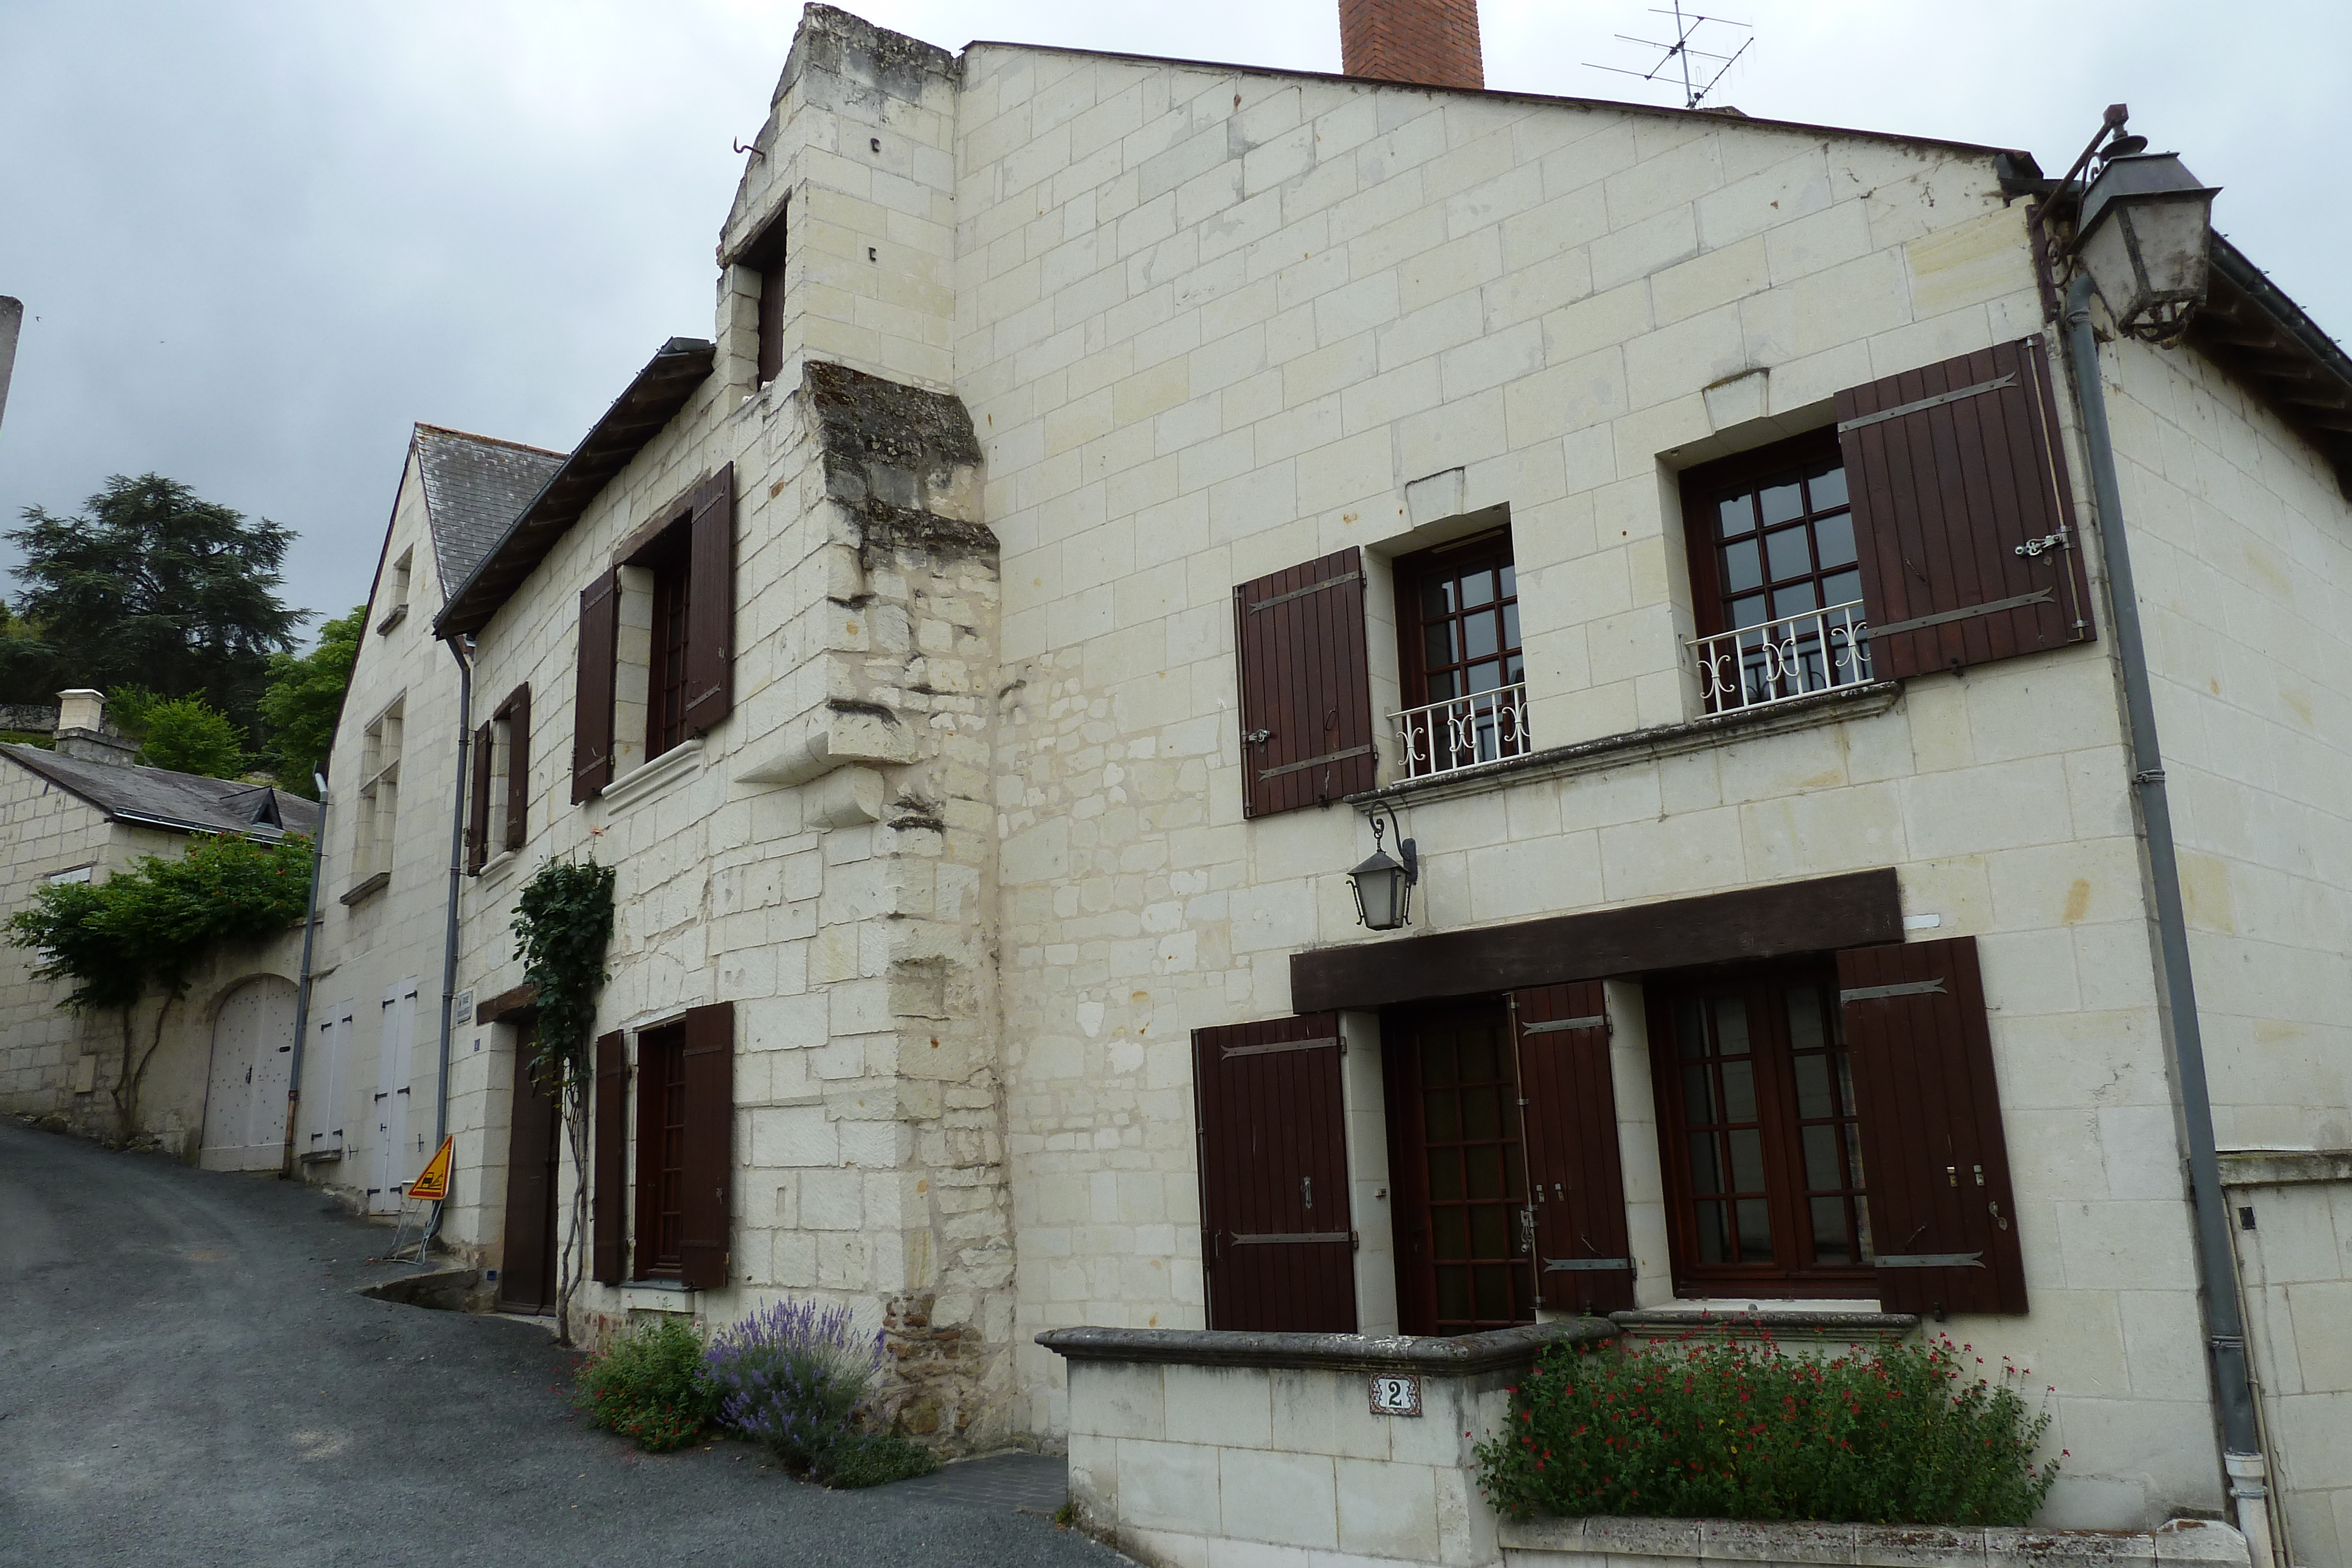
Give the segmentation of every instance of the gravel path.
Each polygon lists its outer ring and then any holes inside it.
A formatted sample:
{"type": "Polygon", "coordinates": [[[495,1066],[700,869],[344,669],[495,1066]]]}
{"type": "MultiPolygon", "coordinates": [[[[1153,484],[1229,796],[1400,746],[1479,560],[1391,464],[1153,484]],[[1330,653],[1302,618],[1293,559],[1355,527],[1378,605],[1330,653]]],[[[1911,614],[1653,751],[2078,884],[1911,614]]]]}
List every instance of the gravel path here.
{"type": "Polygon", "coordinates": [[[531,1322],[435,1312],[360,1298],[356,1290],[394,1271],[368,1260],[390,1232],[342,1216],[299,1184],[191,1170],[161,1156],[121,1155],[0,1120],[0,1564],[284,1565],[496,1564],[498,1568],[664,1563],[808,1565],[1118,1564],[1118,1556],[973,1486],[829,1492],[761,1469],[758,1451],[738,1442],[651,1457],[572,1420],[566,1395],[572,1357],[531,1322]]]}

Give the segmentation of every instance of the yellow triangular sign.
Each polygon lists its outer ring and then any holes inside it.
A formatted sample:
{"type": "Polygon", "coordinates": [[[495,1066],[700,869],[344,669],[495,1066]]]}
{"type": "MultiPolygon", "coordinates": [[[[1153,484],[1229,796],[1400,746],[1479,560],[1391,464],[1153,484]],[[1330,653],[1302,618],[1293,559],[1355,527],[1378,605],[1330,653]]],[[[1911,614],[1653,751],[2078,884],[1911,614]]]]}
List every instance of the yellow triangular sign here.
{"type": "Polygon", "coordinates": [[[446,1201],[448,1197],[453,1160],[454,1136],[446,1136],[419,1177],[409,1186],[406,1195],[411,1200],[446,1201]]]}

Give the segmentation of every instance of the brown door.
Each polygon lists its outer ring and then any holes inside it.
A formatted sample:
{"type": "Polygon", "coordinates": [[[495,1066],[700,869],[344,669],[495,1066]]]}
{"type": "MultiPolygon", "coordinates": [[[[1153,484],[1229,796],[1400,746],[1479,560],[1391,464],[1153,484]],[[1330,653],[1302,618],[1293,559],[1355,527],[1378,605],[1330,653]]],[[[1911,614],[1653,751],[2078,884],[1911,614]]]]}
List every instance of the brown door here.
{"type": "Polygon", "coordinates": [[[553,1310],[557,1297],[556,1231],[557,1159],[560,1146],[558,1103],[529,1069],[535,1044],[535,1030],[527,1025],[520,1030],[516,1045],[508,1165],[508,1179],[499,1300],[500,1311],[537,1314],[553,1310]]]}
{"type": "Polygon", "coordinates": [[[1353,1333],[1357,1326],[1351,1226],[1337,1016],[1326,1012],[1193,1032],[1210,1327],[1223,1330],[1353,1333]]]}
{"type": "Polygon", "coordinates": [[[1399,1277],[1402,1325],[1408,1333],[1458,1335],[1534,1322],[1537,1294],[1527,1231],[1526,1167],[1517,1084],[1507,1012],[1501,999],[1485,998],[1388,1015],[1383,1020],[1384,1061],[1391,1073],[1391,1142],[1400,1197],[1399,1277]]]}

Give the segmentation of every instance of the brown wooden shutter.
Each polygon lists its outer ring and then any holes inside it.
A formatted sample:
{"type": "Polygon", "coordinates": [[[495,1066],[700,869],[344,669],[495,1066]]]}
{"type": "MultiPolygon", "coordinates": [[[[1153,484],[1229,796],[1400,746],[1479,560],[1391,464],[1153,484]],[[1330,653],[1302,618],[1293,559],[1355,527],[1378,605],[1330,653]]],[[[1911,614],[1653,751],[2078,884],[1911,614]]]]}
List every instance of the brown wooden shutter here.
{"type": "Polygon", "coordinates": [[[627,1072],[623,1034],[616,1031],[599,1036],[595,1042],[595,1075],[592,1198],[593,1217],[592,1274],[599,1283],[618,1284],[625,1279],[625,1240],[626,1218],[626,1122],[627,1072]]]}
{"type": "Polygon", "coordinates": [[[493,725],[486,722],[476,730],[471,747],[472,767],[468,816],[465,835],[467,873],[478,874],[487,862],[491,786],[493,725]]]}
{"type": "Polygon", "coordinates": [[[506,819],[501,847],[518,851],[527,842],[529,805],[530,795],[530,689],[528,684],[517,687],[503,705],[509,737],[506,819]]]}
{"type": "Polygon", "coordinates": [[[2094,639],[2081,538],[2075,524],[2045,355],[2039,340],[2029,338],[1838,392],[1836,411],[1857,539],[1874,675],[1899,677],[1979,664],[2094,639]]]}
{"type": "Polygon", "coordinates": [[[616,570],[606,570],[582,592],[577,658],[572,799],[576,803],[596,797],[614,777],[614,692],[620,601],[616,570]]]}
{"type": "Polygon", "coordinates": [[[683,1054],[685,1107],[680,1281],[698,1289],[719,1289],[728,1282],[731,1226],[730,1187],[732,1163],[734,1029],[731,1003],[723,1002],[689,1009],[685,1017],[683,1054]]]}
{"type": "Polygon", "coordinates": [[[694,736],[705,733],[730,712],[734,603],[734,499],[731,463],[697,490],[691,508],[688,601],[687,691],[684,713],[686,732],[694,736]]]}
{"type": "Polygon", "coordinates": [[[789,197],[784,206],[763,232],[745,262],[757,271],[759,279],[757,378],[761,384],[776,379],[783,362],[786,224],[789,214],[789,197]]]}
{"type": "Polygon", "coordinates": [[[1234,589],[1245,817],[1261,817],[1342,797],[1372,787],[1375,768],[1360,550],[1351,548],[1234,589]]]}
{"type": "Polygon", "coordinates": [[[1210,1327],[1218,1329],[1353,1333],[1357,1325],[1350,1199],[1348,1182],[1338,1016],[1323,1013],[1193,1031],[1195,1086],[1210,1327]]]}
{"type": "Polygon", "coordinates": [[[1888,1312],[2024,1313],[2027,1309],[2023,1267],[1974,937],[1845,950],[1836,955],[1843,1018],[1863,1143],[1874,1255],[1882,1304],[1888,1312]]]}
{"type": "Polygon", "coordinates": [[[1634,1308],[1634,1271],[1629,1243],[1604,991],[1601,982],[1587,981],[1516,991],[1510,996],[1520,1078],[1524,1137],[1533,1211],[1537,1279],[1542,1304],[1554,1310],[1595,1314],[1634,1308]]]}

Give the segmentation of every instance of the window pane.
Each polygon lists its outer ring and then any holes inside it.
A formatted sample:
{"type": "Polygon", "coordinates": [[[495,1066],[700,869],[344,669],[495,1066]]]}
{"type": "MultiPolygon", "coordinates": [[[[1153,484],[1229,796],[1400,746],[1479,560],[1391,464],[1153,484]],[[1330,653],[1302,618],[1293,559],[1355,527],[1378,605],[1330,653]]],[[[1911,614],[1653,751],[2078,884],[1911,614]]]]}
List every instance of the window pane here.
{"type": "Polygon", "coordinates": [[[1685,997],[1678,998],[1675,1010],[1676,1023],[1675,1030],[1680,1054],[1686,1059],[1701,1057],[1706,1054],[1704,1023],[1705,1017],[1703,1004],[1697,998],[1685,997]]]}
{"type": "Polygon", "coordinates": [[[1425,1084],[1433,1087],[1452,1085],[1457,1082],[1458,1059],[1454,1040],[1449,1035],[1433,1034],[1424,1037],[1423,1077],[1425,1084]]]}
{"type": "Polygon", "coordinates": [[[1860,600],[1862,595],[1858,572],[1851,570],[1831,574],[1822,580],[1823,604],[1830,605],[1851,603],[1860,600]]]}
{"type": "Polygon", "coordinates": [[[1771,1260],[1773,1250],[1767,1203],[1761,1199],[1742,1199],[1736,1204],[1741,1261],[1768,1262],[1771,1260]]]}
{"type": "Polygon", "coordinates": [[[1506,685],[1515,685],[1522,683],[1525,679],[1523,656],[1514,652],[1505,663],[1506,685]]]}
{"type": "Polygon", "coordinates": [[[1729,618],[1731,629],[1738,630],[1760,624],[1767,619],[1764,596],[1757,595],[1735,601],[1730,607],[1729,618]]]}
{"type": "Polygon", "coordinates": [[[1845,506],[1848,502],[1848,489],[1846,475],[1841,462],[1825,467],[1807,476],[1812,509],[1817,513],[1845,506]]]}
{"type": "Polygon", "coordinates": [[[1451,579],[1440,579],[1425,580],[1421,592],[1423,617],[1432,617],[1449,613],[1455,610],[1454,583],[1451,579]]]}
{"type": "Polygon", "coordinates": [[[1688,1135],[1694,1192],[1700,1194],[1714,1194],[1723,1191],[1717,1155],[1716,1134],[1695,1133],[1688,1135]]]}
{"type": "Polygon", "coordinates": [[[1736,538],[1752,531],[1755,527],[1751,496],[1743,494],[1722,501],[1718,505],[1718,520],[1721,538],[1736,538]]]}
{"type": "Polygon", "coordinates": [[[1432,704],[1449,700],[1463,694],[1455,672],[1431,673],[1426,678],[1428,699],[1432,704]]]}
{"type": "Polygon", "coordinates": [[[1502,680],[1502,664],[1495,662],[1484,662],[1467,666],[1460,695],[1475,695],[1497,689],[1506,683],[1502,680]]]}
{"type": "Polygon", "coordinates": [[[1807,575],[1812,570],[1809,542],[1809,530],[1801,527],[1785,529],[1765,536],[1771,579],[1777,581],[1807,575]]]}
{"type": "Polygon", "coordinates": [[[1468,1269],[1461,1268],[1442,1268],[1436,1270],[1438,1317],[1452,1321],[1468,1321],[1472,1318],[1468,1269]]]}
{"type": "MultiPolygon", "coordinates": [[[[1792,1050],[1801,1051],[1818,1049],[1822,1043],[1821,992],[1811,985],[1790,986],[1786,994],[1786,1009],[1792,1050]]],[[[1827,1113],[1806,1112],[1807,1115],[1827,1113]]]]}
{"type": "Polygon", "coordinates": [[[1424,629],[1426,667],[1433,668],[1452,664],[1457,661],[1454,636],[1454,623],[1449,620],[1428,624],[1424,629]]]}
{"type": "Polygon", "coordinates": [[[1465,657],[1472,659],[1491,657],[1498,652],[1497,633],[1499,630],[1496,614],[1490,611],[1468,615],[1462,621],[1465,657]]]}
{"type": "Polygon", "coordinates": [[[1746,538],[1723,547],[1722,553],[1726,591],[1733,593],[1748,591],[1761,585],[1762,572],[1759,541],[1753,538],[1746,538]]]}
{"type": "Polygon", "coordinates": [[[1464,1195],[1460,1149],[1440,1147],[1428,1150],[1428,1160],[1430,1193],[1433,1199],[1443,1200],[1458,1199],[1464,1195]]]}
{"type": "Polygon", "coordinates": [[[1507,1211],[1500,1205],[1487,1204],[1469,1208],[1471,1256],[1490,1259],[1505,1258],[1511,1255],[1507,1211]]]}
{"type": "Polygon", "coordinates": [[[1848,1236],[1846,1201],[1841,1197],[1813,1198],[1810,1205],[1813,1237],[1814,1261],[1822,1264],[1844,1265],[1853,1262],[1851,1243],[1848,1236]]]}
{"type": "Polygon", "coordinates": [[[1457,1207],[1441,1207],[1432,1211],[1433,1255],[1439,1259],[1465,1259],[1470,1256],[1467,1226],[1464,1209],[1457,1207]]]}
{"type": "Polygon", "coordinates": [[[1683,1070],[1684,1110],[1685,1121],[1694,1125],[1713,1125],[1721,1121],[1715,1100],[1711,1069],[1702,1061],[1685,1064],[1683,1070]]]}
{"type": "Polygon", "coordinates": [[[1819,564],[1825,569],[1852,564],[1856,559],[1853,520],[1850,514],[1841,514],[1815,522],[1812,528],[1819,564]]]}
{"type": "Polygon", "coordinates": [[[1758,1119],[1758,1111],[1753,1061],[1747,1058],[1723,1062],[1722,1080],[1725,1104],[1723,1121],[1734,1124],[1755,1123],[1758,1119]]]}
{"type": "Polygon", "coordinates": [[[1467,609],[1491,604],[1495,597],[1492,570],[1482,569],[1466,574],[1460,579],[1459,591],[1461,603],[1467,609]]]}
{"type": "Polygon", "coordinates": [[[1459,1123],[1454,1093],[1450,1091],[1429,1092],[1424,1097],[1424,1113],[1427,1135],[1432,1143],[1453,1143],[1459,1139],[1459,1123]]]}
{"type": "Polygon", "coordinates": [[[1515,565],[1506,562],[1498,570],[1498,574],[1501,594],[1506,598],[1514,598],[1517,594],[1517,585],[1515,565]]]}
{"type": "Polygon", "coordinates": [[[1491,1083],[1503,1075],[1498,1070],[1497,1041],[1494,1031],[1486,1029],[1475,1029],[1465,1032],[1460,1043],[1462,1082],[1465,1083],[1491,1083]]]}
{"type": "Polygon", "coordinates": [[[1840,1128],[1827,1124],[1805,1126],[1801,1131],[1807,1187],[1816,1191],[1835,1190],[1845,1186],[1839,1159],[1840,1128]]]}
{"type": "Polygon", "coordinates": [[[1808,581],[1776,590],[1773,595],[1773,618],[1777,619],[1819,608],[1813,583],[1808,581]]]}
{"type": "Polygon", "coordinates": [[[1792,479],[1763,487],[1759,496],[1762,520],[1765,526],[1791,520],[1803,515],[1803,502],[1799,483],[1792,479]]]}
{"type": "Polygon", "coordinates": [[[1509,1283],[1510,1269],[1503,1264],[1475,1269],[1478,1320],[1485,1322],[1510,1322],[1516,1315],[1512,1309],[1509,1283]]]}
{"type": "Polygon", "coordinates": [[[1504,606],[1501,612],[1503,623],[1503,646],[1507,649],[1516,649],[1521,646],[1519,625],[1519,612],[1517,604],[1514,601],[1504,606]]]}
{"type": "Polygon", "coordinates": [[[1696,1206],[1697,1239],[1700,1260],[1706,1263],[1721,1263],[1730,1260],[1728,1240],[1725,1228],[1724,1205],[1718,1202],[1701,1202],[1696,1206]]]}
{"type": "Polygon", "coordinates": [[[1832,1116],[1837,1109],[1831,1092],[1828,1059],[1821,1052],[1797,1055],[1793,1060],[1799,1116],[1809,1119],[1832,1116]]]}
{"type": "Polygon", "coordinates": [[[1468,1170],[1468,1194],[1473,1198],[1487,1200],[1500,1199],[1504,1195],[1504,1150],[1496,1145],[1462,1150],[1468,1170]]]}
{"type": "Polygon", "coordinates": [[[1738,996],[1713,998],[1713,1009],[1717,1051],[1723,1056],[1746,1055],[1749,1049],[1747,1014],[1745,998],[1738,996]]]}
{"type": "Polygon", "coordinates": [[[1463,1135],[1467,1140],[1491,1140],[1499,1134],[1496,1108],[1496,1092],[1492,1087],[1466,1088],[1461,1092],[1463,1135]]]}
{"type": "Polygon", "coordinates": [[[1759,1130],[1735,1131],[1726,1135],[1730,1155],[1731,1190],[1738,1192],[1759,1192],[1765,1190],[1766,1184],[1762,1154],[1762,1134],[1759,1130]]]}

